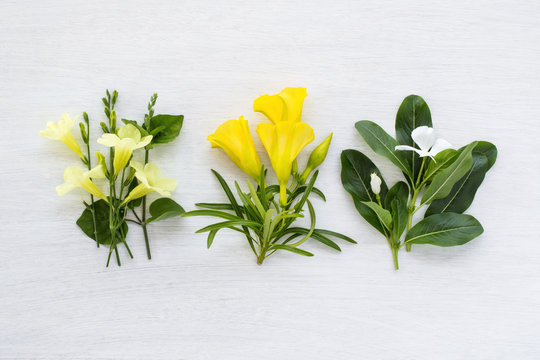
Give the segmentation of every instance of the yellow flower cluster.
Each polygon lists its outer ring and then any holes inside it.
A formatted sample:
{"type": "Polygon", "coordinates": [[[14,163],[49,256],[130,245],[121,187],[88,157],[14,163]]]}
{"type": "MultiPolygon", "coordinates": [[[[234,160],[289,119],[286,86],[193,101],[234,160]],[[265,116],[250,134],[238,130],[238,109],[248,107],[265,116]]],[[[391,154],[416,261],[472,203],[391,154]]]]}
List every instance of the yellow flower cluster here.
{"type": "MultiPolygon", "coordinates": [[[[256,99],[253,106],[255,112],[259,112],[266,116],[272,123],[260,123],[256,130],[265,148],[277,177],[280,187],[280,201],[283,206],[286,202],[286,191],[296,158],[303,148],[314,140],[315,136],[313,130],[308,124],[301,122],[301,118],[304,100],[307,95],[306,89],[301,87],[295,88],[287,87],[278,94],[272,95],[263,95],[256,99]]],[[[242,116],[237,120],[228,120],[216,129],[217,130],[206,139],[215,147],[221,147],[239,168],[254,179],[258,181],[261,171],[261,163],[248,127],[247,120],[242,116]]],[[[318,151],[313,153],[305,172],[300,178],[305,181],[310,171],[322,163],[326,155],[331,139],[331,135],[318,147],[318,151]]]]}

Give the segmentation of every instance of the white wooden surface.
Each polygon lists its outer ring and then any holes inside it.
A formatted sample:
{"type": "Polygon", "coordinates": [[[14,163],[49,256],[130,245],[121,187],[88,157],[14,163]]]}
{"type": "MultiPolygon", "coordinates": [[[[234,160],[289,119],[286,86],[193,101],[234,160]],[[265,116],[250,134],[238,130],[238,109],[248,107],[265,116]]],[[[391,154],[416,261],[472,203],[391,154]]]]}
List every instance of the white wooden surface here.
{"type": "MultiPolygon", "coordinates": [[[[102,359],[540,359],[540,237],[537,229],[540,213],[538,138],[540,127],[540,4],[536,1],[278,1],[266,2],[244,1],[3,1],[0,5],[0,100],[2,132],[0,263],[0,359],[102,359]],[[286,86],[307,86],[309,95],[305,103],[304,120],[314,127],[319,142],[332,130],[335,139],[317,185],[327,193],[328,203],[316,202],[319,225],[346,233],[358,240],[358,246],[343,244],[341,254],[311,242],[305,246],[317,256],[308,258],[282,253],[258,267],[245,241],[236,233],[220,232],[211,250],[206,250],[205,237],[193,232],[210,221],[207,217],[172,220],[151,226],[153,261],[146,261],[140,229],[133,228],[128,238],[137,258],[118,267],[104,268],[106,253],[83,236],[74,223],[81,210],[77,192],[58,199],[55,193],[65,167],[78,162],[62,145],[38,137],[38,131],[65,111],[73,115],[88,111],[94,124],[94,139],[103,120],[100,99],[106,87],[120,90],[118,109],[121,117],[141,118],[151,92],[159,92],[157,112],[185,114],[184,129],[177,143],[157,149],[152,158],[180,184],[173,197],[189,210],[195,202],[224,199],[209,169],[216,168],[230,180],[244,177],[221,152],[211,149],[205,139],[222,121],[245,114],[254,128],[263,118],[252,111],[252,101],[260,94],[277,92],[286,86]],[[358,215],[340,182],[339,152],[352,147],[373,155],[352,127],[357,120],[370,118],[392,133],[395,113],[402,99],[411,92],[422,95],[430,106],[438,134],[459,146],[476,139],[492,141],[499,147],[499,157],[468,212],[480,219],[486,233],[465,246],[453,248],[417,246],[412,253],[400,253],[401,271],[392,271],[391,254],[384,240],[358,215]]],[[[373,156],[390,183],[400,176],[384,158],[373,156]]]]}

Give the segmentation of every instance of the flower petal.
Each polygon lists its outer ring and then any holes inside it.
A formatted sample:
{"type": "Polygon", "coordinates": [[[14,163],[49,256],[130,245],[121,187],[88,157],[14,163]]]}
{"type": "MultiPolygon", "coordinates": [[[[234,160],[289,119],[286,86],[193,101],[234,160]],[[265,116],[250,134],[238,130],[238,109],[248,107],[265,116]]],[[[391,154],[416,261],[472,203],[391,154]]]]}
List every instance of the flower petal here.
{"type": "Polygon", "coordinates": [[[117,135],[113,134],[103,134],[99,139],[98,137],[97,142],[105,146],[111,147],[116,146],[117,143],[121,140],[117,135]]]}
{"type": "Polygon", "coordinates": [[[434,145],[435,141],[435,136],[434,129],[430,127],[426,126],[421,126],[416,128],[412,131],[411,136],[413,140],[418,146],[422,150],[426,152],[430,150],[430,148],[434,145]]]}
{"type": "Polygon", "coordinates": [[[128,138],[133,139],[136,144],[140,141],[141,137],[140,131],[133,125],[131,124],[127,124],[123,126],[118,130],[118,137],[121,139],[128,138]]]}
{"type": "Polygon", "coordinates": [[[433,156],[437,155],[440,152],[444,150],[453,148],[453,146],[447,141],[443,139],[437,139],[429,152],[433,156]]]}
{"type": "Polygon", "coordinates": [[[286,111],[284,99],[277,95],[262,95],[254,101],[253,108],[255,112],[259,112],[266,116],[272,123],[276,123],[282,121],[284,113],[286,111]]]}
{"type": "Polygon", "coordinates": [[[61,196],[67,193],[77,187],[76,185],[69,183],[66,182],[56,187],[57,194],[60,196],[61,196]]]}
{"type": "Polygon", "coordinates": [[[83,175],[83,176],[91,178],[100,179],[105,178],[105,175],[103,171],[103,167],[100,165],[99,165],[86,172],[83,175]]]}
{"type": "Polygon", "coordinates": [[[302,113],[303,105],[304,100],[307,94],[306,88],[300,87],[293,88],[291,87],[287,87],[278,94],[284,100],[286,107],[285,117],[284,115],[282,121],[300,122],[302,113]]]}

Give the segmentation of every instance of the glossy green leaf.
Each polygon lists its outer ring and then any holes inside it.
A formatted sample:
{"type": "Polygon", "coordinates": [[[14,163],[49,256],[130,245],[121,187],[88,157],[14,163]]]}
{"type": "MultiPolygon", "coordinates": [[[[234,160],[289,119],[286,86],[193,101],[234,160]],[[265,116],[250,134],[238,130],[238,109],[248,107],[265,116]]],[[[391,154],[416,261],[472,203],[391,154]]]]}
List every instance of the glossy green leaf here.
{"type": "Polygon", "coordinates": [[[174,140],[179,134],[181,130],[183,122],[184,116],[182,115],[154,115],[150,120],[150,126],[148,130],[153,136],[151,144],[156,145],[168,143],[174,140]]]}
{"type": "Polygon", "coordinates": [[[433,178],[433,179],[422,197],[421,204],[428,204],[437,199],[446,197],[451,191],[454,184],[462,178],[469,170],[472,164],[472,149],[476,146],[476,142],[473,142],[460,152],[459,157],[449,166],[445,169],[438,172],[433,178]]]}
{"type": "Polygon", "coordinates": [[[347,192],[351,194],[356,208],[361,215],[367,221],[381,233],[386,236],[385,228],[373,210],[363,203],[365,201],[377,201],[376,196],[372,191],[370,183],[371,177],[371,173],[376,173],[382,180],[380,193],[381,201],[384,202],[385,196],[388,190],[387,186],[380,172],[370,159],[360,152],[355,150],[344,150],[341,155],[341,162],[342,166],[341,177],[342,183],[347,192]]]}
{"type": "Polygon", "coordinates": [[[152,202],[149,208],[149,210],[151,217],[145,222],[149,223],[159,221],[178,216],[180,216],[185,213],[185,210],[178,204],[173,200],[169,198],[161,198],[152,202]]]}
{"type": "Polygon", "coordinates": [[[447,212],[462,213],[467,209],[468,209],[474,199],[476,192],[483,180],[488,169],[488,159],[484,155],[474,152],[472,155],[473,159],[471,168],[453,187],[449,195],[444,198],[433,201],[425,212],[425,217],[435,214],[447,212]]]}
{"type": "Polygon", "coordinates": [[[384,209],[378,204],[374,202],[370,201],[365,201],[367,202],[362,202],[362,203],[370,208],[370,209],[374,211],[378,218],[389,231],[392,227],[392,216],[390,212],[388,210],[384,209]]]}
{"type": "Polygon", "coordinates": [[[395,148],[398,144],[396,140],[388,134],[378,125],[370,121],[364,120],[356,123],[355,126],[358,131],[374,152],[389,159],[393,164],[397,166],[405,173],[411,175],[410,166],[407,158],[407,154],[401,151],[396,151],[395,148]]]}
{"type": "Polygon", "coordinates": [[[406,182],[400,181],[390,188],[387,193],[385,198],[384,205],[385,209],[391,210],[391,202],[396,198],[400,199],[401,203],[407,204],[408,199],[409,195],[409,188],[406,182]]]}
{"type": "Polygon", "coordinates": [[[411,244],[428,244],[445,247],[461,245],[466,243],[483,233],[482,225],[471,215],[451,213],[443,213],[429,216],[418,223],[408,232],[404,242],[411,244]]]}
{"type": "MultiPolygon", "coordinates": [[[[397,142],[402,145],[416,146],[411,136],[412,131],[418,127],[423,126],[433,127],[432,123],[430,110],[423,98],[417,95],[409,95],[404,99],[397,112],[395,126],[397,142]]],[[[415,182],[417,179],[422,161],[417,153],[413,151],[404,151],[409,167],[409,172],[414,180],[415,182]]]]}
{"type": "Polygon", "coordinates": [[[493,166],[496,161],[498,152],[497,149],[494,144],[484,141],[478,141],[473,151],[473,153],[477,153],[486,156],[487,160],[488,170],[493,166]]]}
{"type": "Polygon", "coordinates": [[[399,244],[401,236],[407,226],[408,219],[408,215],[407,202],[398,197],[394,197],[391,203],[392,225],[392,231],[393,239],[395,244],[399,244]]]}
{"type": "Polygon", "coordinates": [[[217,217],[229,220],[240,220],[244,219],[235,215],[225,212],[217,210],[208,210],[202,209],[204,210],[193,210],[182,214],[183,217],[202,216],[208,216],[217,217]]]}
{"type": "Polygon", "coordinates": [[[459,154],[458,150],[452,149],[447,149],[440,152],[434,157],[435,161],[429,159],[429,163],[425,172],[424,172],[422,181],[428,183],[432,180],[432,179],[438,172],[443,170],[448,167],[458,158],[459,154]]]}
{"type": "Polygon", "coordinates": [[[351,243],[356,244],[357,242],[351,238],[343,234],[328,230],[324,229],[316,229],[315,228],[314,233],[317,233],[330,236],[344,240],[351,243]]]}
{"type": "MultiPolygon", "coordinates": [[[[97,232],[98,243],[103,244],[111,244],[111,234],[109,224],[109,204],[103,200],[99,200],[95,202],[93,207],[95,212],[96,225],[95,229],[91,210],[87,208],[83,211],[76,223],[86,235],[95,241],[97,232]]],[[[121,226],[124,237],[128,231],[127,225],[124,221],[121,226]]]]}
{"type": "Polygon", "coordinates": [[[218,231],[219,230],[213,230],[209,232],[207,239],[207,248],[209,249],[211,246],[218,231]]]}

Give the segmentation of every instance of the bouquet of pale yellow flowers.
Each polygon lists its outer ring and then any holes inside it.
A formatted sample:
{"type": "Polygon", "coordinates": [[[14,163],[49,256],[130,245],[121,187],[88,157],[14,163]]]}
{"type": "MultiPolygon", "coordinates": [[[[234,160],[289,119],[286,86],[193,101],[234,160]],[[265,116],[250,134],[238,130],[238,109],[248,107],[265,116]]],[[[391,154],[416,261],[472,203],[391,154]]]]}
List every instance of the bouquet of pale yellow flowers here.
{"type": "Polygon", "coordinates": [[[78,225],[86,235],[96,242],[97,246],[108,245],[109,249],[107,261],[107,267],[114,251],[118,266],[121,264],[118,249],[118,244],[123,244],[132,259],[133,255],[126,241],[129,221],[142,227],[146,245],[147,255],[151,259],[147,225],[152,222],[180,215],[184,212],[183,208],[169,197],[176,186],[176,180],[163,177],[159,168],[155,163],[149,162],[149,152],[155,146],[171,142],[179,135],[183,121],[183,115],[154,115],[154,108],[158,94],[153,94],[147,107],[148,111],[140,125],[136,121],[123,119],[124,126],[117,128],[117,115],[115,107],[118,96],[118,91],[108,92],[102,100],[105,106],[104,111],[109,123],[100,123],[103,134],[96,142],[109,148],[109,158],[99,152],[96,153],[97,166],[92,166],[90,144],[90,122],[87,113],[83,113],[84,122],[79,122],[80,134],[86,150],[85,155],[71,132],[77,120],[64,113],[58,122],[48,122],[45,130],[39,132],[42,137],[60,141],[78,155],[85,167],[73,166],[67,167],[64,172],[64,183],[56,187],[58,195],[63,195],[74,189],[79,188],[89,193],[89,199],[80,194],[85,208],[77,221],[78,225]],[[155,191],[164,197],[155,200],[149,207],[150,218],[147,217],[146,195],[155,191]],[[95,183],[100,179],[107,179],[108,195],[95,183]],[[132,159],[136,150],[144,150],[144,160],[140,162],[132,159]],[[132,214],[134,218],[127,218],[128,214],[132,214]]]}
{"type": "Polygon", "coordinates": [[[305,88],[287,88],[275,95],[263,95],[254,101],[254,110],[266,116],[272,123],[260,123],[256,130],[268,155],[279,184],[266,184],[266,170],[262,164],[249,131],[247,120],[242,116],[238,119],[228,120],[220,126],[208,138],[212,146],[222,148],[236,165],[252,178],[255,183],[247,179],[247,191],[242,190],[236,181],[235,186],[239,201],[218,171],[213,170],[229,201],[228,203],[200,203],[195,205],[203,209],[185,212],[182,216],[212,216],[226,220],[205,227],[197,231],[199,233],[208,232],[207,246],[210,247],[218,231],[227,228],[244,234],[259,264],[278,250],[284,250],[306,256],[313,256],[313,254],[298,247],[309,239],[313,239],[339,251],[340,247],[330,237],[338,238],[353,243],[357,243],[352,239],[339,233],[315,227],[316,222],[315,211],[309,196],[313,193],[325,200],[324,194],[314,186],[318,173],[317,169],[325,159],[332,137],[332,133],[311,152],[309,159],[303,171],[299,171],[296,159],[300,152],[315,139],[314,131],[308,124],[301,121],[304,100],[307,95],[305,88]],[[304,216],[304,208],[306,204],[310,217],[310,227],[292,226],[297,219],[304,216]]]}

